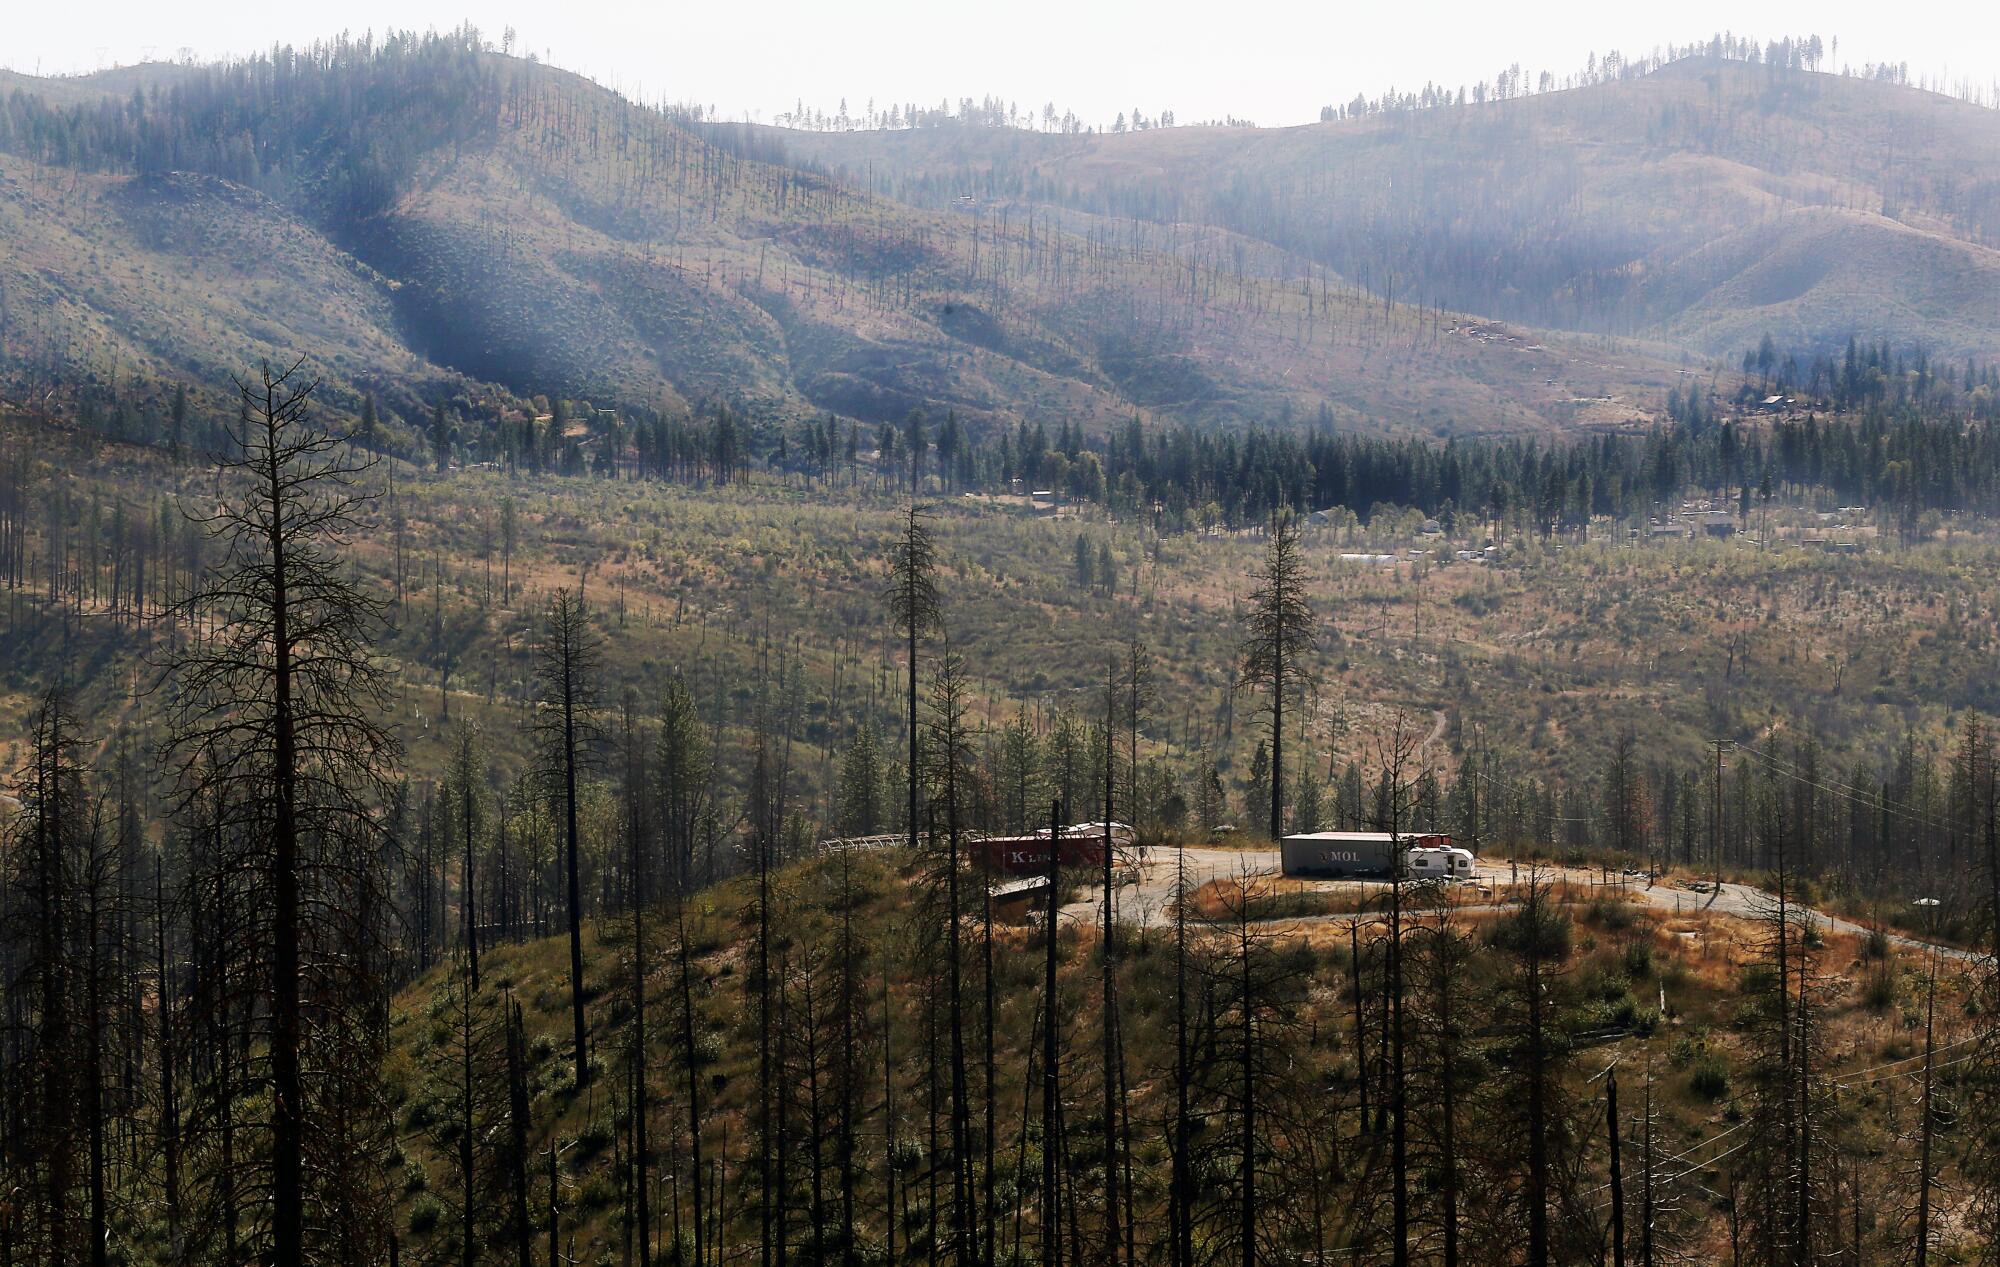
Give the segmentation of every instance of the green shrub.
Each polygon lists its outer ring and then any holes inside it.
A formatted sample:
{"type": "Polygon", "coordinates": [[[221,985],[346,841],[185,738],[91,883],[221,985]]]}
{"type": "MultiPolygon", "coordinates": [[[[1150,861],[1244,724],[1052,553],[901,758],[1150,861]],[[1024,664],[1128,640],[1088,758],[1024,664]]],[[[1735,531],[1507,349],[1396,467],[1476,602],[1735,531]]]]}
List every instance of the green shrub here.
{"type": "Polygon", "coordinates": [[[723,1058],[726,1050],[723,1035],[715,1032],[707,1032],[698,1036],[695,1043],[696,1064],[704,1067],[719,1063],[723,1058]]]}
{"type": "Polygon", "coordinates": [[[556,1097],[566,1097],[574,1092],[574,1067],[568,1060],[545,1065],[539,1075],[539,1081],[544,1091],[556,1097]]]}
{"type": "Polygon", "coordinates": [[[426,1129],[435,1119],[435,1104],[428,1097],[419,1096],[411,1100],[404,1116],[404,1125],[406,1132],[414,1133],[426,1129]]]}
{"type": "Polygon", "coordinates": [[[1886,961],[1882,961],[1868,972],[1864,979],[1862,995],[1863,1005],[1872,1011],[1879,1013],[1886,1012],[1894,1003],[1896,994],[1894,976],[1886,961]]]}
{"type": "Polygon", "coordinates": [[[1559,962],[1568,956],[1572,943],[1572,924],[1567,915],[1552,904],[1543,904],[1539,912],[1526,907],[1508,915],[1495,923],[1487,935],[1488,943],[1498,949],[1544,962],[1559,962]]]}
{"type": "Polygon", "coordinates": [[[1759,996],[1776,990],[1778,980],[1775,967],[1769,964],[1760,962],[1746,965],[1740,970],[1738,977],[1738,994],[1747,997],[1759,996]]]}
{"type": "Polygon", "coordinates": [[[1695,1066],[1689,1078],[1689,1091],[1712,1103],[1719,1101],[1727,1095],[1729,1088],[1729,1078],[1726,1066],[1714,1056],[1705,1056],[1695,1066]]]}
{"type": "Polygon", "coordinates": [[[442,1203],[433,1195],[425,1193],[414,1202],[411,1208],[408,1225],[410,1233],[414,1236],[424,1236],[433,1230],[441,1220],[445,1212],[442,1203]]]}
{"type": "Polygon", "coordinates": [[[581,1186],[578,1196],[579,1205],[585,1210],[599,1210],[609,1207],[618,1197],[617,1185],[610,1174],[600,1170],[590,1175],[581,1186]]]}
{"type": "Polygon", "coordinates": [[[614,1136],[613,1124],[606,1118],[598,1117],[585,1124],[575,1141],[579,1157],[586,1158],[600,1153],[612,1144],[614,1136]]]}
{"type": "Polygon", "coordinates": [[[1674,1068],[1684,1070],[1690,1067],[1704,1052],[1705,1048],[1703,1039],[1696,1035],[1682,1035],[1669,1047],[1668,1058],[1674,1068]]]}
{"type": "Polygon", "coordinates": [[[1607,1000],[1600,1005],[1598,1024],[1602,1027],[1629,1030],[1637,1028],[1639,1012],[1636,1003],[1628,993],[1613,1000],[1607,1000]]]}
{"type": "Polygon", "coordinates": [[[1615,1002],[1627,997],[1629,992],[1629,982],[1623,975],[1613,972],[1597,972],[1586,978],[1585,987],[1589,993],[1606,1002],[1615,1002]]]}
{"type": "Polygon", "coordinates": [[[1637,923],[1637,916],[1632,906],[1626,902],[1599,898],[1590,904],[1588,911],[1591,922],[1609,931],[1627,931],[1637,923]]]}

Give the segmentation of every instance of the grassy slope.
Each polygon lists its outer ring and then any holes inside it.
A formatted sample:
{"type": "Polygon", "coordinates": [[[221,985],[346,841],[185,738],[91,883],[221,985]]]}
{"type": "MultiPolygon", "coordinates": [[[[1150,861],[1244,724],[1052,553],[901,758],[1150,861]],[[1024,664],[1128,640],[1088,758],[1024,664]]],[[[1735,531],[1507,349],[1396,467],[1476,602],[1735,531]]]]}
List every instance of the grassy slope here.
{"type": "Polygon", "coordinates": [[[262,359],[288,364],[305,351],[334,386],[333,403],[355,408],[358,389],[389,381],[402,385],[411,404],[448,376],[404,347],[387,282],[271,199],[208,176],[178,175],[151,181],[62,173],[0,154],[0,230],[10,245],[0,267],[8,314],[1,340],[14,378],[44,389],[85,374],[98,383],[185,382],[211,388],[262,359]]]}
{"type": "MultiPolygon", "coordinates": [[[[1173,235],[1094,217],[999,218],[911,208],[803,174],[730,155],[576,77],[512,62],[528,110],[504,107],[492,142],[434,156],[415,185],[385,213],[359,223],[317,224],[216,183],[80,177],[7,158],[0,193],[12,250],[1,265],[13,315],[3,349],[17,376],[84,373],[216,379],[217,362],[304,352],[345,393],[374,388],[406,415],[456,373],[526,393],[548,391],[670,410],[725,397],[766,418],[833,413],[871,423],[953,408],[976,426],[1032,418],[1100,426],[1139,412],[1224,426],[1330,409],[1342,425],[1406,432],[1517,431],[1646,417],[1672,375],[1665,361],[1636,348],[1473,334],[1480,326],[1361,299],[1336,278],[1310,283],[1303,259],[1227,234],[1173,235]]],[[[63,80],[52,91],[74,99],[96,80],[63,80]]]]}
{"type": "MultiPolygon", "coordinates": [[[[1739,1122],[1751,1087],[1743,1024],[1759,1007],[1746,988],[1762,930],[1730,917],[1667,917],[1577,894],[1573,948],[1551,975],[1555,1027],[1585,1039],[1571,1080],[1586,1138],[1580,1188],[1602,1192],[1606,1168],[1596,1074],[1618,1060],[1629,1112],[1636,1113],[1646,1069],[1653,1075],[1659,1154],[1698,1154],[1667,1171],[1660,1236],[1702,1258],[1726,1257],[1726,1215],[1680,1183],[1720,1184],[1706,1166],[1725,1146],[1696,1147],[1739,1122]]],[[[619,1074],[630,1051],[629,933],[623,920],[594,924],[585,946],[597,1085],[579,1096],[569,1061],[566,939],[490,948],[482,959],[487,991],[507,991],[523,1005],[531,1055],[532,1149],[560,1151],[559,1204],[564,1250],[583,1263],[618,1254],[623,1232],[615,1139],[630,1121],[619,1074]]],[[[860,858],[855,875],[863,1015],[855,1017],[866,1093],[858,1151],[861,1220],[879,1249],[883,1192],[880,1021],[891,1018],[900,1137],[908,1148],[898,1185],[919,1213],[897,1240],[921,1253],[926,1125],[921,1049],[926,988],[917,948],[935,934],[912,859],[897,850],[860,858]]],[[[753,976],[755,889],[742,878],[701,894],[691,905],[706,1163],[740,1177],[754,1162],[753,1112],[760,1076],[753,976]]],[[[399,1217],[417,1256],[454,1253],[458,1174],[450,1121],[457,1108],[446,968],[417,981],[396,999],[389,1072],[407,1164],[399,1217]]],[[[1295,1052],[1286,1066],[1316,1107],[1302,1119],[1276,1112],[1265,1125],[1279,1150],[1305,1121],[1342,1136],[1351,1181],[1364,1193],[1384,1159],[1350,1130],[1355,1069],[1345,924],[1284,931],[1265,948],[1311,984],[1263,1041],[1295,1052]]],[[[1141,1249],[1164,1227],[1165,1123],[1172,1107],[1172,954],[1160,931],[1149,946],[1127,942],[1121,980],[1135,1169],[1143,1195],[1141,1249]]],[[[1025,1070],[1034,1035],[1042,951],[1025,929],[996,932],[997,1163],[1004,1246],[1015,1230],[1014,1203],[1027,1207],[1027,1249],[1033,1253],[1038,1098],[1025,1070]]],[[[1873,960],[1856,938],[1840,937],[1814,950],[1825,991],[1818,1013],[1828,1076],[1908,1060],[1922,987],[1920,957],[1873,960]]],[[[812,1091],[801,1062],[808,1029],[827,1063],[837,1023],[831,1001],[840,876],[826,860],[785,867],[773,886],[781,936],[773,951],[790,989],[784,1080],[800,1115],[812,1091]],[[809,1015],[802,1002],[809,979],[820,1000],[809,1015]]],[[[660,1225],[670,1228],[676,1177],[686,1211],[686,1116],[672,922],[659,910],[650,921],[648,1077],[660,1225]]],[[[1481,1141],[1491,1119],[1481,1096],[1505,1093],[1504,1035],[1482,999],[1503,973],[1501,954],[1484,945],[1454,983],[1474,1036],[1461,1054],[1476,1091],[1458,1128],[1483,1186],[1510,1182],[1513,1168],[1481,1141]]],[[[1068,1106],[1078,1164],[1092,1154],[1099,1021],[1095,935],[1083,928],[1065,936],[1062,975],[1068,1106]]],[[[1846,1140],[1884,1146],[1914,1090],[1907,1063],[1844,1097],[1846,1140]]],[[[983,1115],[976,921],[968,933],[969,1084],[976,1132],[983,1115]]],[[[738,1247],[757,1243],[755,1199],[731,1179],[724,1239],[738,1247]]],[[[796,1126],[792,1237],[806,1237],[810,1196],[803,1124],[796,1126]]],[[[1504,1253],[1488,1201],[1467,1208],[1471,1253],[1504,1253]]],[[[1940,992],[1941,1044],[1961,1034],[1962,985],[1948,969],[1940,992]]],[[[538,1160],[530,1187],[538,1250],[545,1232],[547,1180],[538,1160]]],[[[1366,1199],[1337,1201],[1330,1232],[1336,1238],[1369,1208],[1366,1199]]],[[[1303,1220],[1308,1198],[1287,1186],[1272,1212],[1303,1220]]],[[[1482,940],[1498,916],[1457,915],[1458,928],[1482,940]]],[[[1626,1144],[1627,1197],[1636,1200],[1637,1143],[1626,1144]]],[[[1896,1182],[1882,1154],[1865,1150],[1878,1183],[1896,1182]]],[[[828,1205],[835,1210],[832,1142],[824,1152],[828,1205]]],[[[822,1105],[834,1103],[828,1064],[820,1066],[822,1105]]],[[[1202,909],[1225,910],[1226,894],[1205,894],[1202,909]]],[[[1226,1155],[1226,1128],[1201,1135],[1226,1155]]],[[[1096,1228],[1092,1202],[1084,1196],[1085,1228],[1096,1228]]],[[[1603,1197],[1583,1203],[1605,1219],[1603,1197]]]]}
{"type": "Polygon", "coordinates": [[[798,158],[846,172],[871,168],[884,183],[925,201],[989,188],[1069,205],[1112,207],[1144,218],[1230,226],[1405,291],[1439,295],[1456,306],[1551,326],[1612,329],[1725,356],[1765,331],[1803,343],[1843,341],[1849,333],[1925,343],[1946,354],[2000,351],[1991,280],[2000,268],[2000,113],[1889,84],[1694,59],[1632,81],[1454,110],[1363,118],[1287,129],[1182,128],[1083,138],[958,129],[889,133],[780,133],[798,158]],[[1798,277],[1801,255],[1829,265],[1822,277],[1798,277]]]}

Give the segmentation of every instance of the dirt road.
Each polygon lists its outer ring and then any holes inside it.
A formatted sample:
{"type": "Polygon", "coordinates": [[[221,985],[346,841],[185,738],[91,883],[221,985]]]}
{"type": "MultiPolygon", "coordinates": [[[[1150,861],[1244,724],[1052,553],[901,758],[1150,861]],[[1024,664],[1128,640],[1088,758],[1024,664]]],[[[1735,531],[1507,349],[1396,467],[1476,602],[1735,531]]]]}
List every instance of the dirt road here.
{"type": "MultiPolygon", "coordinates": [[[[1219,879],[1277,876],[1280,868],[1280,852],[1274,848],[1193,847],[1152,849],[1117,888],[1115,907],[1120,922],[1148,928],[1166,923],[1180,865],[1185,865],[1190,888],[1219,879]]],[[[1697,892],[1663,882],[1648,886],[1643,878],[1631,877],[1600,884],[1600,872],[1593,869],[1544,867],[1544,874],[1578,889],[1598,887],[1628,894],[1666,914],[1694,918],[1716,915],[1757,919],[1775,906],[1776,896],[1753,886],[1726,882],[1710,892],[1697,892]]],[[[1517,874],[1508,859],[1482,859],[1477,865],[1477,882],[1500,895],[1517,874]]],[[[1095,924],[1101,921],[1101,890],[1089,889],[1063,908],[1064,919],[1095,924]]],[[[1823,931],[1865,936],[1868,927],[1811,909],[1805,915],[1823,931]]],[[[1347,921],[1347,914],[1284,917],[1264,922],[1275,928],[1347,921]]],[[[1320,881],[1316,886],[1326,890],[1382,888],[1380,881],[1320,881]]],[[[1983,953],[1938,944],[1939,954],[1969,962],[1984,960],[1983,953]]],[[[1511,904],[1503,897],[1493,902],[1462,905],[1458,909],[1469,912],[1507,909],[1511,904]]],[[[1928,943],[1891,931],[1887,939],[1900,947],[1921,949],[1928,943]]]]}
{"type": "MultiPolygon", "coordinates": [[[[1662,884],[1649,887],[1638,881],[1631,890],[1653,906],[1680,914],[1716,914],[1747,918],[1763,917],[1775,909],[1776,895],[1753,886],[1726,882],[1717,886],[1711,894],[1698,893],[1662,884]]],[[[1885,929],[1886,940],[1901,947],[1919,949],[1933,944],[1940,955],[1968,962],[1981,961],[1988,957],[1984,953],[1925,941],[1885,929]]],[[[1852,935],[1865,935],[1871,931],[1868,926],[1807,908],[1805,917],[1823,931],[1852,935]]]]}

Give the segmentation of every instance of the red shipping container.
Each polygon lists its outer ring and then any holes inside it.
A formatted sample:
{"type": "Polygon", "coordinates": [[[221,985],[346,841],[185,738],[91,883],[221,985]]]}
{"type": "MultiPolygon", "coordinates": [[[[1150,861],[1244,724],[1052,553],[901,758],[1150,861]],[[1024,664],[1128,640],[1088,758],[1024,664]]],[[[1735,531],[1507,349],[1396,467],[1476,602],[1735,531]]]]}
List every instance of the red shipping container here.
{"type": "MultiPolygon", "coordinates": [[[[1012,875],[1043,875],[1049,870],[1049,835],[990,837],[974,842],[971,851],[975,864],[988,871],[1012,875]]],[[[1063,870],[1091,868],[1100,873],[1104,860],[1104,842],[1101,836],[1084,837],[1065,836],[1060,838],[1060,863],[1063,870]]]]}

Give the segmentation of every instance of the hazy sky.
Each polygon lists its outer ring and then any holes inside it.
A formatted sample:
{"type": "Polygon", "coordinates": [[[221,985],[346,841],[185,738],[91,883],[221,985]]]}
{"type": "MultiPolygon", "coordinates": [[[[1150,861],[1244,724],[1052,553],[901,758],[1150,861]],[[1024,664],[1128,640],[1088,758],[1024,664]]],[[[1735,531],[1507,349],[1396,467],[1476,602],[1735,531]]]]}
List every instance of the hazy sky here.
{"type": "Polygon", "coordinates": [[[200,58],[249,53],[281,41],[300,44],[341,31],[448,28],[470,20],[496,41],[510,24],[519,34],[518,46],[638,96],[717,106],[725,115],[769,118],[800,101],[832,111],[843,96],[857,114],[868,99],[924,103],[991,94],[1037,108],[1049,100],[1097,123],[1136,106],[1150,116],[1171,108],[1183,122],[1234,114],[1269,125],[1310,120],[1323,103],[1435,82],[1452,86],[1487,78],[1511,62],[1560,75],[1581,66],[1588,54],[1616,48],[1633,55],[1728,28],[1767,40],[1795,33],[1839,37],[1840,62],[1907,61],[1914,76],[1975,82],[1989,93],[2000,76],[2000,3],[1912,0],[1892,5],[1854,0],[1687,0],[1668,6],[1451,0],[1399,4],[1241,0],[1033,0],[980,4],[932,0],[784,0],[756,5],[626,0],[357,0],[316,6],[276,5],[266,0],[0,0],[0,66],[65,74],[190,50],[200,58]]]}

